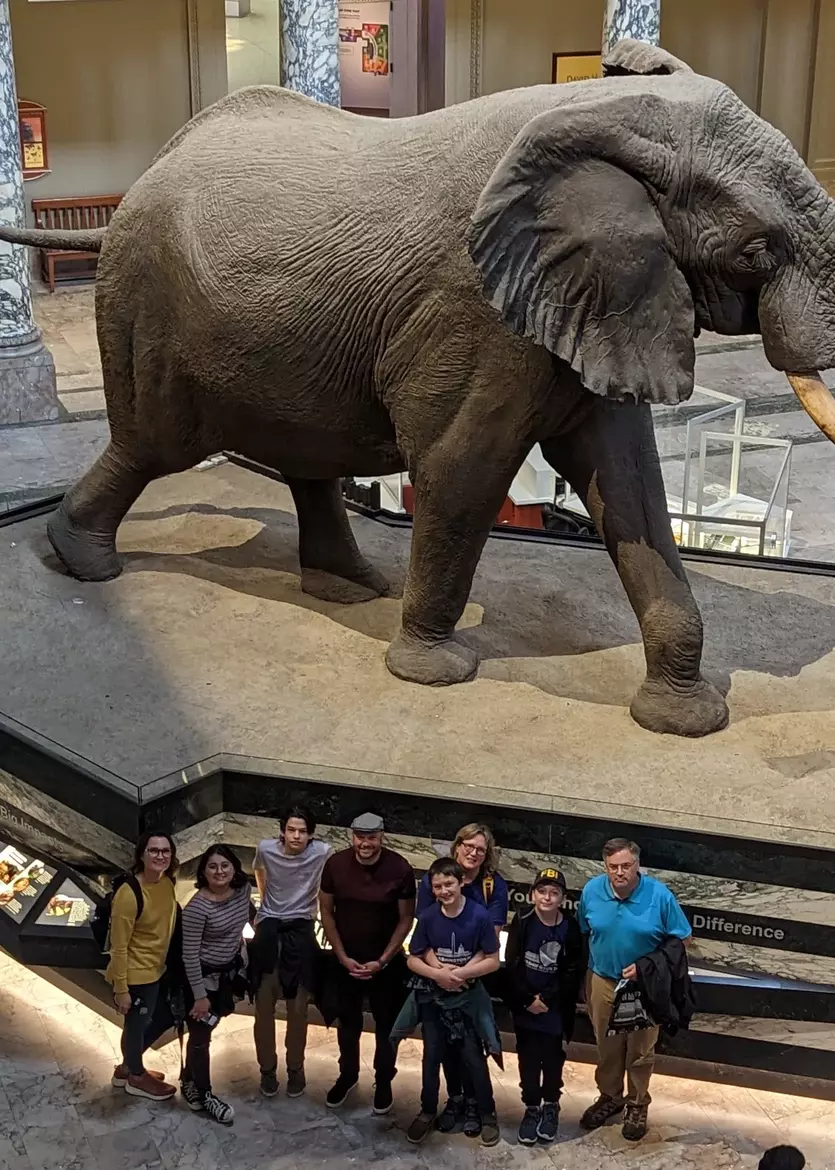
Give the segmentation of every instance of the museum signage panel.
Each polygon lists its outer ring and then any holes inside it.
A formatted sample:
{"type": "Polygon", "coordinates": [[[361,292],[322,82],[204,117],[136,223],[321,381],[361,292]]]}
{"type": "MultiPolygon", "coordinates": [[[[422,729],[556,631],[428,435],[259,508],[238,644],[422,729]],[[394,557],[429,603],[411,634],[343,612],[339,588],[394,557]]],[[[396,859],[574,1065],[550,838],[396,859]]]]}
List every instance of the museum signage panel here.
{"type": "Polygon", "coordinates": [[[339,57],[341,105],[349,109],[388,110],[390,105],[389,79],[391,71],[390,60],[390,8],[388,0],[359,0],[356,3],[339,3],[339,57]]]}
{"type": "Polygon", "coordinates": [[[39,895],[55,876],[56,871],[48,866],[41,860],[28,855],[15,846],[0,841],[0,911],[17,923],[22,923],[35,904],[39,895]]]}
{"type": "Polygon", "coordinates": [[[57,892],[50,898],[35,923],[39,926],[74,928],[85,926],[91,919],[95,910],[95,902],[72,881],[68,879],[62,883],[57,892]]]}
{"type": "Polygon", "coordinates": [[[572,54],[560,53],[554,53],[552,57],[552,83],[563,83],[601,78],[602,74],[602,55],[592,51],[572,54]]]}

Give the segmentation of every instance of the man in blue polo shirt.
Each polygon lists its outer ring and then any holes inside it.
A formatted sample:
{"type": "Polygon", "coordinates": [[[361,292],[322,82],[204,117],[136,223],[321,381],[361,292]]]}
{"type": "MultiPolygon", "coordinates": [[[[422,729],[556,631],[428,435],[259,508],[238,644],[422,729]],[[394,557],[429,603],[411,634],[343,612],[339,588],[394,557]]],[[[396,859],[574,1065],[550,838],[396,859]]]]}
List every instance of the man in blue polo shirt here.
{"type": "Polygon", "coordinates": [[[604,873],[590,880],[583,889],[578,914],[579,927],[589,938],[589,977],[587,1004],[598,1047],[596,1080],[600,1095],[580,1121],[587,1130],[597,1128],[625,1109],[623,1136],[630,1140],[639,1140],[646,1134],[650,1083],[659,1028],[650,1028],[607,1036],[617,981],[637,978],[636,962],[657,949],[667,938],[678,937],[688,946],[692,930],[673,893],[661,882],[640,872],[640,849],[634,842],[616,837],[603,846],[604,873]],[[627,1083],[627,1093],[624,1099],[624,1077],[627,1083]]]}

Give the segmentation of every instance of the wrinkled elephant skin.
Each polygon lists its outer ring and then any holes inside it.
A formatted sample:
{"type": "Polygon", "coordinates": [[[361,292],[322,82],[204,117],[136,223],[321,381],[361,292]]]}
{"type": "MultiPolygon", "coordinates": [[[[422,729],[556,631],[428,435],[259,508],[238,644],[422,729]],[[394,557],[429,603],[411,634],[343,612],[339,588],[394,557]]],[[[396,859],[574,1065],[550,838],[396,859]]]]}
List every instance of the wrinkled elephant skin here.
{"type": "Polygon", "coordinates": [[[726,726],[725,699],[701,675],[702,623],[672,538],[649,404],[681,402],[693,392],[696,330],[761,334],[771,363],[791,376],[801,401],[831,439],[833,404],[812,371],[835,367],[835,206],[787,141],[726,88],[658,49],[624,40],[607,59],[604,79],[497,94],[416,118],[386,121],[356,117],[270,86],[240,90],[204,111],[175,136],[127,195],[106,232],[44,234],[0,227],[0,238],[35,245],[101,249],[95,306],[112,440],[106,452],[67,495],[47,527],[54,549],[72,576],[100,582],[120,573],[116,529],[149,481],[190,467],[217,450],[232,449],[284,473],[298,509],[302,588],[329,601],[359,601],[387,592],[387,583],[360,553],[347,520],[338,478],[408,471],[415,489],[415,519],[400,631],[387,651],[389,669],[401,678],[433,686],[465,681],[477,673],[477,655],[454,636],[485,541],[517,471],[535,442],[585,502],[616,566],[642,629],[648,675],[630,709],[637,722],[654,731],[699,737],[726,726]]]}

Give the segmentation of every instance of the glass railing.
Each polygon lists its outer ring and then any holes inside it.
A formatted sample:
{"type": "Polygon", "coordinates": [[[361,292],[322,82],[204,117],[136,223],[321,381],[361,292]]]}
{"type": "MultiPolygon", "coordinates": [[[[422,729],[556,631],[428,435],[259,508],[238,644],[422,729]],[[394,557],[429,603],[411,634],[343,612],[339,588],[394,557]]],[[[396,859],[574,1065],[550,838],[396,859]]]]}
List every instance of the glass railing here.
{"type": "MultiPolygon", "coordinates": [[[[819,519],[792,490],[793,463],[803,467],[803,449],[808,443],[808,436],[801,442],[764,433],[774,426],[748,414],[746,399],[698,385],[690,399],[676,406],[653,407],[653,417],[671,525],[676,542],[687,551],[815,561],[831,568],[825,549],[820,553],[819,519]]],[[[538,445],[533,448],[509,489],[508,507],[499,515],[499,522],[541,531],[552,527],[545,515],[553,506],[585,522],[590,518],[583,504],[571,487],[548,465],[538,445]]],[[[355,504],[406,517],[412,514],[413,500],[409,478],[405,473],[376,478],[358,478],[345,482],[345,497],[355,504]]],[[[832,451],[832,470],[835,477],[835,455],[832,451]]]]}

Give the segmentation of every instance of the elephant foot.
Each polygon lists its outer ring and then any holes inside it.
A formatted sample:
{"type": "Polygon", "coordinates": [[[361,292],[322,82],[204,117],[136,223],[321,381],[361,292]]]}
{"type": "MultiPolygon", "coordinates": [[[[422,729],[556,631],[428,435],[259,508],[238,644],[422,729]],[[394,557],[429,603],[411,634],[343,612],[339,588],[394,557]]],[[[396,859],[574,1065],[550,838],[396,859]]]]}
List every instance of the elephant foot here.
{"type": "Polygon", "coordinates": [[[320,569],[302,567],[301,576],[301,587],[303,592],[324,601],[339,604],[353,604],[368,601],[388,594],[390,587],[386,578],[374,566],[369,565],[352,576],[343,576],[320,569]]]}
{"type": "Polygon", "coordinates": [[[729,723],[729,712],[725,699],[713,684],[701,678],[690,686],[673,688],[661,680],[647,678],[631,703],[630,712],[634,720],[645,729],[656,733],[692,737],[702,737],[724,729],[729,723]]]}
{"type": "Polygon", "coordinates": [[[118,577],[122,570],[122,562],[117,552],[113,535],[99,533],[80,527],[70,519],[63,503],[50,517],[47,523],[47,535],[51,545],[60,562],[71,576],[81,581],[100,582],[118,577]]]}
{"type": "Polygon", "coordinates": [[[468,681],[477,675],[479,660],[477,654],[468,647],[451,639],[436,643],[428,643],[406,636],[401,629],[389,647],[386,656],[386,664],[390,672],[399,678],[422,685],[439,686],[451,685],[468,681]]]}

